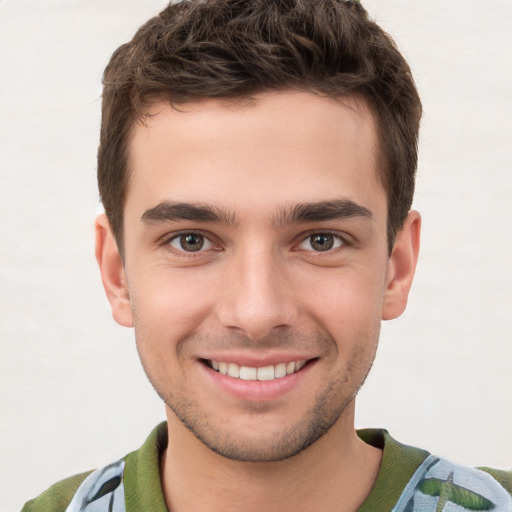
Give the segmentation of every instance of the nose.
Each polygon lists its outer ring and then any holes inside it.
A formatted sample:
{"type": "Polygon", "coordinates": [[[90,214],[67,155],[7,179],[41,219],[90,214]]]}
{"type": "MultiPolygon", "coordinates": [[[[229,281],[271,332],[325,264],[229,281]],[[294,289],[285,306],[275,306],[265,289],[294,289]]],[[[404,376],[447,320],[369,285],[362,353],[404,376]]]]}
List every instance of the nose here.
{"type": "Polygon", "coordinates": [[[273,250],[249,250],[236,256],[229,264],[223,277],[223,290],[217,305],[217,313],[220,323],[225,327],[243,332],[249,339],[254,340],[260,339],[269,334],[273,329],[291,326],[296,321],[298,314],[298,301],[293,292],[293,285],[291,277],[285,266],[285,262],[279,261],[273,250]]]}

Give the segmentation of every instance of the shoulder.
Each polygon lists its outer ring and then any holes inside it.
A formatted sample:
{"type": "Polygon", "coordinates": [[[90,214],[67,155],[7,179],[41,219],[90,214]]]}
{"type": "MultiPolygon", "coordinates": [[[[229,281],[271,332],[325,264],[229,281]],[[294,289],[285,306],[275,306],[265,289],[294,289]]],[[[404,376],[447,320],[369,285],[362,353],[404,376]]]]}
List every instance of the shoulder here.
{"type": "Polygon", "coordinates": [[[27,503],[20,512],[75,512],[89,510],[88,506],[92,504],[92,510],[114,510],[113,504],[120,504],[115,510],[124,510],[124,497],[123,476],[126,462],[122,458],[120,461],[113,463],[89,473],[85,473],[59,482],[51,487],[37,498],[27,503]]]}
{"type": "Polygon", "coordinates": [[[74,495],[79,487],[91,472],[91,471],[69,477],[56,483],[36,498],[27,502],[22,508],[21,512],[64,512],[72,499],[74,495]]]}
{"type": "Polygon", "coordinates": [[[419,467],[409,482],[393,512],[403,512],[411,510],[439,510],[440,503],[458,506],[457,510],[492,510],[507,511],[512,510],[512,474],[502,471],[472,468],[459,465],[438,457],[430,455],[419,467]]]}
{"type": "Polygon", "coordinates": [[[512,471],[506,471],[494,469],[486,467],[480,467],[479,469],[489,474],[498,482],[512,495],[512,471]]]}
{"type": "Polygon", "coordinates": [[[125,511],[125,483],[129,490],[129,495],[134,497],[137,504],[142,498],[154,500],[144,510],[165,510],[159,475],[159,455],[167,443],[167,427],[165,421],[154,429],[141,447],[115,462],[95,470],[68,478],[55,484],[36,498],[26,503],[20,512],[91,512],[101,510],[125,511]],[[158,506],[153,506],[155,499],[158,506]]]}
{"type": "Polygon", "coordinates": [[[395,512],[411,512],[415,511],[432,512],[439,510],[456,510],[465,511],[494,510],[502,512],[512,512],[512,473],[488,468],[471,468],[456,464],[423,450],[402,444],[391,437],[387,431],[380,429],[358,431],[359,436],[366,442],[383,450],[383,456],[380,470],[373,489],[364,505],[359,512],[373,512],[377,510],[391,510],[395,512]]]}

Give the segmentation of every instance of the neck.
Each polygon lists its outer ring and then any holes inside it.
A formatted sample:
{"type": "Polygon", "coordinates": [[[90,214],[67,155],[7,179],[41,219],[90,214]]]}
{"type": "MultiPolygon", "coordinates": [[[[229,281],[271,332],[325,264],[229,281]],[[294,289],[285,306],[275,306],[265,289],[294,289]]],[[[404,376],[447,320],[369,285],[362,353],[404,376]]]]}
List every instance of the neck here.
{"type": "Polygon", "coordinates": [[[353,425],[354,408],[352,403],[338,421],[328,432],[312,445],[298,454],[283,461],[259,463],[233,461],[213,452],[199,441],[194,436],[171,411],[167,411],[169,435],[169,444],[162,460],[162,485],[167,506],[171,512],[186,512],[199,510],[206,512],[222,510],[251,512],[293,510],[300,512],[319,510],[327,512],[351,512],[357,510],[369,493],[377,477],[382,455],[381,451],[366,444],[358,438],[353,425]]]}

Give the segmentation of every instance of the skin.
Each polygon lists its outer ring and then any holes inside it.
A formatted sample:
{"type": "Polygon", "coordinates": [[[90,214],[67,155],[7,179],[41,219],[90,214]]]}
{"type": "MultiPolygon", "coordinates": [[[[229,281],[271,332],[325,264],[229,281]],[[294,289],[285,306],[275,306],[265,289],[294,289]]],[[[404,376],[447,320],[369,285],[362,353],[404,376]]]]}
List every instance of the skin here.
{"type": "Polygon", "coordinates": [[[378,146],[374,118],[362,99],[336,100],[302,92],[284,91],[264,94],[245,104],[209,99],[183,105],[176,110],[164,103],[153,105],[147,124],[134,126],[130,149],[132,171],[124,214],[125,258],[124,265],[104,215],[97,219],[97,257],[114,318],[122,325],[135,327],[138,350],[147,375],[166,405],[170,443],[162,462],[162,483],[167,504],[172,511],[203,510],[282,510],[283,506],[297,510],[355,510],[369,493],[378,472],[382,453],[358,440],[354,428],[354,399],[371,366],[378,343],[381,319],[398,317],[405,308],[419,249],[420,216],[411,211],[389,256],[386,240],[387,201],[378,173],[378,146]],[[309,362],[299,373],[271,383],[245,382],[221,376],[207,365],[209,359],[256,367],[304,359],[309,362]]]}

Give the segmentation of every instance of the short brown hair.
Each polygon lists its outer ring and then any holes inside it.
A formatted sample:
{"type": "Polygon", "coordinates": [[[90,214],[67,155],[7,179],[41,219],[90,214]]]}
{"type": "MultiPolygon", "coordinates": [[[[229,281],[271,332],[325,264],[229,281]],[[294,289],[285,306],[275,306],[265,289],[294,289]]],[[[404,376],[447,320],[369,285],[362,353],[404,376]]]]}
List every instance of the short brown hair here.
{"type": "Polygon", "coordinates": [[[116,49],[104,73],[101,134],[98,155],[98,179],[100,195],[119,247],[123,251],[123,212],[129,177],[128,143],[133,124],[142,120],[150,103],[160,98],[176,103],[203,97],[236,99],[272,90],[292,89],[319,93],[334,97],[356,95],[364,97],[376,117],[380,141],[380,178],[388,196],[388,244],[391,251],[396,233],[402,226],[412,203],[417,162],[417,146],[421,104],[409,67],[388,34],[372,21],[359,2],[338,0],[185,0],[170,5],[140,28],[131,41],[116,49]]]}

